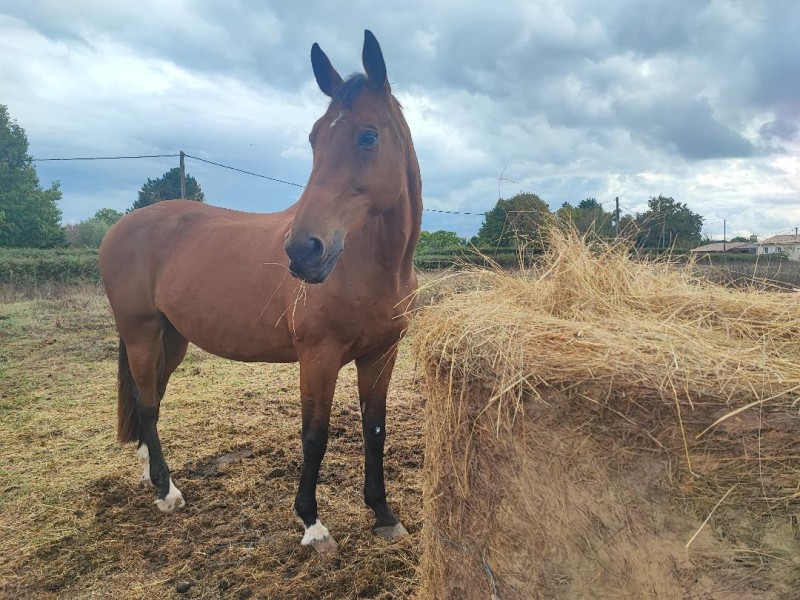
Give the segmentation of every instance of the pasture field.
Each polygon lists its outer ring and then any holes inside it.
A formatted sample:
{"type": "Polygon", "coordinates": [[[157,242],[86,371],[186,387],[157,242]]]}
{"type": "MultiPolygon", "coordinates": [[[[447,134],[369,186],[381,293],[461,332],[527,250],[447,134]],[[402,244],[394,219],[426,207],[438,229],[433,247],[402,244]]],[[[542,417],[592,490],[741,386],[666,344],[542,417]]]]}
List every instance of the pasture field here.
{"type": "Polygon", "coordinates": [[[362,503],[363,455],[354,368],[343,369],[336,392],[329,445],[318,487],[321,516],[341,546],[338,554],[325,557],[299,545],[303,530],[291,512],[301,464],[298,365],[245,364],[219,359],[191,346],[187,358],[171,379],[158,426],[175,481],[185,495],[187,507],[173,515],[160,514],[154,505],[154,493],[139,487],[139,470],[132,445],[120,446],[115,439],[117,339],[107,301],[99,287],[85,287],[55,299],[0,303],[0,598],[179,597],[175,587],[190,584],[183,598],[406,598],[416,587],[421,523],[422,395],[407,343],[403,343],[389,399],[386,471],[388,499],[412,535],[391,543],[371,534],[372,514],[362,503]]]}
{"type": "MultiPolygon", "coordinates": [[[[339,542],[339,554],[322,556],[298,544],[303,530],[291,512],[301,465],[298,365],[245,364],[220,359],[191,346],[184,362],[172,377],[158,425],[174,479],[188,501],[185,510],[166,516],[154,507],[154,493],[139,486],[140,469],[131,444],[120,446],[115,440],[117,339],[107,301],[99,285],[88,285],[12,290],[0,288],[0,355],[0,598],[354,598],[408,598],[420,589],[419,561],[422,532],[423,401],[422,377],[410,354],[411,338],[403,342],[389,397],[386,475],[389,501],[412,535],[390,543],[370,533],[373,517],[362,501],[363,457],[354,368],[342,370],[335,397],[328,450],[321,472],[318,494],[322,519],[339,542]]],[[[482,285],[474,278],[423,275],[419,305],[436,303],[457,291],[482,285]]]]}

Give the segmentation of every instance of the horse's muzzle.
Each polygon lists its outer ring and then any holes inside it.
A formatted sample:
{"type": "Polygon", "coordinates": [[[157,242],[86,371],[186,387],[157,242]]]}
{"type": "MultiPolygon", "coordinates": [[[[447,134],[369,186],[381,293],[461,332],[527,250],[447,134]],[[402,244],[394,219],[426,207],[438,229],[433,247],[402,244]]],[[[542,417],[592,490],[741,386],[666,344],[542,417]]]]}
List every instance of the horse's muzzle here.
{"type": "Polygon", "coordinates": [[[327,246],[320,238],[313,236],[290,236],[285,243],[285,251],[290,260],[289,267],[291,274],[307,283],[321,283],[325,281],[336,265],[343,249],[343,243],[342,236],[336,233],[327,246]]]}

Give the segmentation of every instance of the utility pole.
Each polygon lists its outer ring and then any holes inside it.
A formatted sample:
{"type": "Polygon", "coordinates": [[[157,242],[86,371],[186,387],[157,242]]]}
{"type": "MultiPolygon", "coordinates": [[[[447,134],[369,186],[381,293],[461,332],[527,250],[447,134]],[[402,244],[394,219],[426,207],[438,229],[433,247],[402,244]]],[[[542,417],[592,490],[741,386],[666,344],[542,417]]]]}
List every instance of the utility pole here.
{"type": "Polygon", "coordinates": [[[727,220],[723,219],[723,252],[727,251],[726,250],[726,221],[727,220]]]}
{"type": "Polygon", "coordinates": [[[615,237],[619,239],[620,233],[620,209],[619,200],[618,196],[615,198],[616,206],[615,215],[616,213],[615,224],[615,237]]]}
{"type": "Polygon", "coordinates": [[[186,186],[185,163],[185,154],[181,149],[180,154],[180,171],[181,193],[181,199],[186,199],[186,186]]]}

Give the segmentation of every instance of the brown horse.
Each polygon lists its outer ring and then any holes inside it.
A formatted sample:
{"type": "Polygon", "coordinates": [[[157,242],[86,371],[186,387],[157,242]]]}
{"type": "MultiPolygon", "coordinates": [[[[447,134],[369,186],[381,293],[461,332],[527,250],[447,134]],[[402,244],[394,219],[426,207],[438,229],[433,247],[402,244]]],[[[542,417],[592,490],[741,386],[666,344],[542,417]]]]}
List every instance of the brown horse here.
{"type": "Polygon", "coordinates": [[[386,396],[400,340],[417,286],[412,260],[420,229],[422,208],[420,171],[407,124],[389,86],[382,52],[373,34],[367,30],[362,53],[366,75],[356,74],[343,81],[317,43],[311,49],[311,62],[318,85],[332,99],[326,113],[314,124],[310,137],[314,161],[306,188],[297,203],[283,212],[271,214],[244,213],[181,200],[163,202],[131,212],[109,231],[100,249],[100,268],[120,337],[118,388],[118,437],[122,442],[137,441],[144,483],[157,486],[157,507],[168,512],[185,505],[182,494],[172,482],[156,428],[160,404],[170,376],[184,358],[189,340],[210,353],[238,361],[300,362],[303,466],[294,507],[306,530],[301,542],[323,552],[335,550],[337,543],[318,519],[315,484],[326,448],[332,400],[339,370],[350,361],[356,361],[365,451],[364,500],[376,515],[375,531],[388,538],[407,533],[386,502],[383,466],[386,396]]]}

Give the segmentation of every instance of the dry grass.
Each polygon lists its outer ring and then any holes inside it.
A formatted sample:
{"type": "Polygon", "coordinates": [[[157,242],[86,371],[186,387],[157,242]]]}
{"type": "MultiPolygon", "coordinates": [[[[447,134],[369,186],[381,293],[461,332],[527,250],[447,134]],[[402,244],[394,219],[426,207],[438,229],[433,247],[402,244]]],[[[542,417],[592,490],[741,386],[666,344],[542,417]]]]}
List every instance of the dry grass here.
{"type": "Polygon", "coordinates": [[[495,583],[502,598],[625,595],[656,597],[702,597],[714,589],[735,595],[760,589],[773,598],[796,587],[797,545],[794,533],[800,475],[800,421],[795,404],[800,388],[800,303],[795,295],[725,289],[692,277],[689,270],[662,262],[634,262],[622,246],[589,246],[573,234],[553,232],[545,258],[536,269],[513,275],[496,271],[474,272],[479,290],[455,294],[418,317],[415,347],[427,374],[425,505],[423,588],[428,596],[486,598],[495,583]],[[713,512],[687,553],[685,545],[713,512]]]}
{"type": "Polygon", "coordinates": [[[185,511],[165,516],[153,506],[153,494],[138,487],[139,470],[132,445],[120,446],[115,441],[116,337],[106,299],[95,290],[85,290],[56,299],[0,304],[0,549],[0,597],[175,597],[176,583],[190,582],[186,597],[349,598],[402,598],[415,588],[420,527],[421,411],[419,387],[406,351],[402,351],[391,394],[388,421],[386,471],[389,500],[413,535],[393,544],[371,535],[371,514],[362,502],[363,458],[354,370],[345,368],[337,388],[328,454],[322,468],[318,495],[322,517],[340,543],[339,555],[326,558],[298,545],[302,532],[291,512],[301,463],[297,365],[253,365],[222,360],[193,347],[170,383],[159,426],[173,477],[188,501],[185,511]]]}

